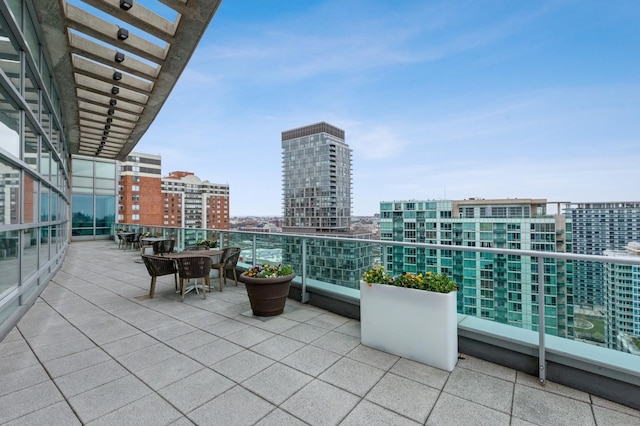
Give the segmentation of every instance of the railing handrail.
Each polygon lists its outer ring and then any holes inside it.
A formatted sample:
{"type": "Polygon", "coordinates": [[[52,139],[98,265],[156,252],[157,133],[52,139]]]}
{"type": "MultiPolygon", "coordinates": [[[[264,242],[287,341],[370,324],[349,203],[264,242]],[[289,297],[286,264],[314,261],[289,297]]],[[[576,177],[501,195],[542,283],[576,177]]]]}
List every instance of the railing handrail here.
{"type": "Polygon", "coordinates": [[[277,233],[265,233],[249,231],[232,230],[224,229],[184,228],[158,225],[128,224],[118,223],[113,226],[155,227],[162,228],[173,228],[179,230],[208,231],[264,236],[290,237],[360,243],[365,242],[376,244],[391,246],[413,247],[431,249],[486,253],[549,258],[564,260],[575,260],[595,262],[634,265],[640,265],[640,256],[612,256],[579,254],[566,252],[544,251],[468,246],[447,245],[443,244],[422,243],[402,242],[333,236],[305,234],[277,233]]]}

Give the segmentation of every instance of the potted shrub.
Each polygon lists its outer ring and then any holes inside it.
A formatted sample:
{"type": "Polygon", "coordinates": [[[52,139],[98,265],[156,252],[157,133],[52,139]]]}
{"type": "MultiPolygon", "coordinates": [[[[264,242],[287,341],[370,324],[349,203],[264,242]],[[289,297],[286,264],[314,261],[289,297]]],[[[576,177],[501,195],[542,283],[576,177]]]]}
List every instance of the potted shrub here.
{"type": "Polygon", "coordinates": [[[405,273],[392,278],[381,265],[364,272],[360,287],[361,342],[364,345],[451,372],[457,363],[458,353],[456,300],[458,287],[445,275],[428,272],[419,274],[405,273]]]}
{"type": "Polygon", "coordinates": [[[198,240],[196,241],[196,245],[201,246],[205,246],[211,249],[214,248],[216,248],[218,245],[218,241],[205,239],[206,240],[198,240]]]}
{"type": "Polygon", "coordinates": [[[291,265],[275,265],[265,264],[255,266],[242,273],[238,279],[245,284],[252,310],[254,315],[266,317],[278,315],[283,312],[286,300],[288,296],[291,281],[295,276],[291,265]]]}

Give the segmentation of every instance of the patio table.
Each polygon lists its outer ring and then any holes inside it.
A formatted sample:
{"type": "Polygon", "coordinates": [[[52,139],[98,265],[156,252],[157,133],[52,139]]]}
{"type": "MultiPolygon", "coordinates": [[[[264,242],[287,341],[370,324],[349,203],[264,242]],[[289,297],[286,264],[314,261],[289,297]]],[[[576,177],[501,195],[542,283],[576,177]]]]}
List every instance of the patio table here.
{"type": "MultiPolygon", "coordinates": [[[[203,257],[207,256],[211,257],[218,256],[222,255],[223,251],[221,250],[213,250],[186,251],[170,253],[166,253],[163,257],[169,258],[175,261],[180,258],[189,257],[203,257]]],[[[205,290],[202,285],[198,285],[196,281],[193,285],[185,288],[185,294],[192,290],[196,289],[195,290],[197,294],[199,289],[205,290]]]]}
{"type": "Polygon", "coordinates": [[[152,246],[154,242],[163,241],[169,241],[170,239],[171,238],[161,237],[142,237],[141,236],[140,241],[141,254],[145,254],[145,249],[152,246]]]}

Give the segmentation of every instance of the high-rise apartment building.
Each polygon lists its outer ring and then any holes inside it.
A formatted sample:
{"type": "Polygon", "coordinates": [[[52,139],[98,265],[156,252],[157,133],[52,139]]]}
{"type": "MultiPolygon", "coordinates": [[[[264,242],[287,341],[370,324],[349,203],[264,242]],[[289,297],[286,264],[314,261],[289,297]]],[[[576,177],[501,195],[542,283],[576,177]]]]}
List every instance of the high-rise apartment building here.
{"type": "Polygon", "coordinates": [[[351,216],[351,189],[352,151],[345,142],[345,131],[324,122],[282,132],[283,172],[283,213],[284,219],[283,232],[310,234],[344,233],[349,232],[351,216]]]}
{"type": "Polygon", "coordinates": [[[162,179],[162,193],[164,197],[164,220],[163,225],[190,228],[203,228],[230,229],[229,214],[229,185],[212,183],[201,180],[191,172],[175,171],[162,179]]]}
{"type": "Polygon", "coordinates": [[[161,156],[132,152],[125,161],[120,163],[118,214],[118,222],[156,226],[172,226],[176,227],[229,229],[229,185],[212,183],[200,180],[193,172],[177,171],[172,172],[166,177],[161,176],[161,156]]]}
{"type": "Polygon", "coordinates": [[[126,160],[120,163],[118,209],[118,222],[125,223],[159,226],[164,224],[163,213],[164,197],[161,191],[161,156],[155,155],[133,152],[127,156],[126,160]]]}
{"type": "MultiPolygon", "coordinates": [[[[605,326],[605,344],[610,348],[640,355],[640,266],[611,263],[606,263],[603,268],[604,278],[605,326]]],[[[622,257],[629,256],[640,257],[640,242],[630,242],[624,250],[605,250],[603,255],[622,257]]]]}
{"type": "MultiPolygon", "coordinates": [[[[350,228],[351,220],[352,152],[346,143],[344,131],[325,122],[315,124],[282,132],[283,178],[283,233],[324,235],[363,238],[369,239],[372,235],[367,233],[353,234],[350,228]]],[[[347,242],[310,239],[307,243],[307,278],[349,287],[357,288],[362,273],[372,265],[373,249],[371,245],[347,242]]],[[[297,272],[301,273],[302,257],[302,243],[300,238],[291,237],[284,239],[283,262],[291,264],[297,272]]]]}
{"type": "MultiPolygon", "coordinates": [[[[577,203],[568,205],[565,209],[565,215],[572,222],[573,253],[581,254],[602,255],[605,250],[623,250],[628,243],[634,241],[640,241],[640,201],[630,202],[577,203]]],[[[605,304],[604,297],[604,286],[603,265],[595,262],[575,261],[573,267],[574,300],[577,305],[596,307],[601,307],[605,304]]]]}
{"type": "MultiPolygon", "coordinates": [[[[521,328],[535,330],[538,323],[538,260],[529,256],[507,255],[456,250],[457,246],[566,252],[565,221],[562,215],[546,215],[546,199],[505,199],[495,200],[472,199],[468,200],[417,200],[380,202],[380,225],[381,241],[398,241],[447,245],[452,248],[440,250],[421,248],[383,245],[382,264],[394,275],[404,271],[418,273],[426,271],[445,273],[461,287],[458,296],[458,312],[517,326],[521,328]]],[[[545,324],[547,333],[565,337],[573,336],[573,305],[571,283],[564,260],[546,259],[544,263],[545,301],[545,324]]]]}

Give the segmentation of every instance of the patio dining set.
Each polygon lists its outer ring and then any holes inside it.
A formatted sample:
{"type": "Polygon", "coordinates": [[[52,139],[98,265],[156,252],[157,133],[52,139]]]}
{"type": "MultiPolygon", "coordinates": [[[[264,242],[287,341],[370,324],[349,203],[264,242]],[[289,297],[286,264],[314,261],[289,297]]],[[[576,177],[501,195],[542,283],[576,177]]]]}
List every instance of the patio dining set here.
{"type": "Polygon", "coordinates": [[[184,301],[185,294],[192,290],[198,293],[201,289],[204,298],[206,298],[206,292],[211,290],[210,271],[217,270],[219,280],[219,291],[223,291],[227,276],[227,270],[232,272],[234,281],[237,287],[237,278],[236,267],[240,254],[240,247],[227,247],[220,249],[210,249],[205,246],[187,246],[183,252],[174,252],[175,240],[159,239],[152,243],[153,255],[144,253],[141,255],[151,279],[149,297],[154,298],[157,277],[174,274],[175,290],[181,294],[181,301],[184,301]],[[197,284],[197,279],[201,279],[201,285],[197,284]],[[193,280],[193,284],[188,286],[189,280],[193,280]]]}

